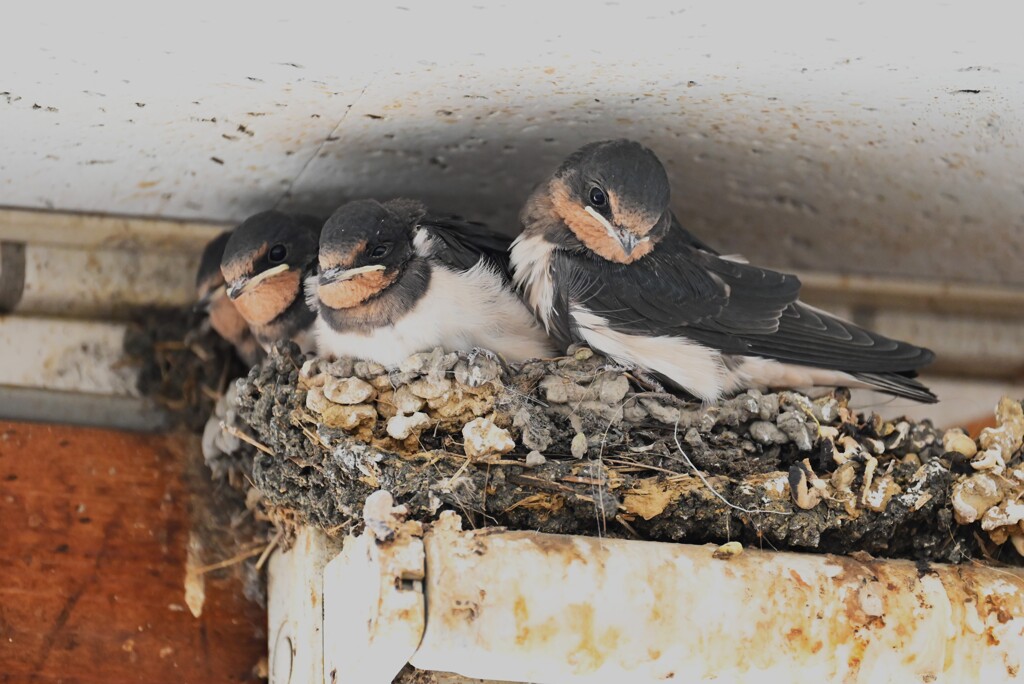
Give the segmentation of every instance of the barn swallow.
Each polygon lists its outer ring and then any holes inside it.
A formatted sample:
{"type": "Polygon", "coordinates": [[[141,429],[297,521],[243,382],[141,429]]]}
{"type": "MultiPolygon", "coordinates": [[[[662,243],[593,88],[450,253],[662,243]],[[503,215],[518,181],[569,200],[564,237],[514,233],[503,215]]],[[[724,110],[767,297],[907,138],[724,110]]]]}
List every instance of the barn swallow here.
{"type": "Polygon", "coordinates": [[[316,328],[319,349],[323,355],[355,357],[395,367],[412,354],[439,346],[449,351],[487,349],[511,361],[550,356],[552,349],[546,336],[510,286],[507,249],[510,241],[462,219],[430,217],[421,203],[408,200],[377,201],[363,200],[342,205],[327,221],[321,235],[319,257],[320,272],[314,288],[319,311],[316,328]]]}
{"type": "Polygon", "coordinates": [[[234,346],[240,358],[248,365],[255,365],[259,360],[263,353],[250,331],[247,323],[226,294],[225,282],[220,266],[225,246],[231,235],[230,231],[225,231],[209,242],[202,253],[196,277],[197,307],[207,313],[210,325],[217,334],[234,346]]]}
{"type": "Polygon", "coordinates": [[[227,285],[227,295],[247,323],[260,346],[267,352],[274,343],[287,339],[296,342],[304,352],[316,352],[312,328],[316,315],[309,306],[304,295],[304,280],[314,273],[316,266],[319,234],[318,222],[310,217],[294,216],[275,211],[267,211],[249,217],[233,231],[226,244],[221,262],[221,269],[227,285]]]}
{"type": "Polygon", "coordinates": [[[932,351],[873,333],[799,301],[800,280],[795,276],[753,266],[741,258],[721,255],[682,227],[669,209],[670,187],[666,171],[655,154],[635,141],[617,140],[589,144],[576,151],[531,195],[520,216],[523,230],[513,243],[511,257],[515,284],[544,326],[562,344],[583,343],[624,365],[649,372],[707,402],[746,388],[866,387],[932,404],[936,395],[914,379],[915,370],[933,361],[932,351]]]}

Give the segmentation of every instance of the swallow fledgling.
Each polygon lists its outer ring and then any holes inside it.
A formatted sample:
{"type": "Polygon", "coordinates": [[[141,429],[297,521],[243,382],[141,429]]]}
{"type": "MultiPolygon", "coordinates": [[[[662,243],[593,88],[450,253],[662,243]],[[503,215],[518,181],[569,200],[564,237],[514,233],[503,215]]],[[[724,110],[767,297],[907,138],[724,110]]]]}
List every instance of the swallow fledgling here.
{"type": "Polygon", "coordinates": [[[313,327],[316,315],[307,302],[304,293],[304,281],[316,270],[319,235],[318,222],[310,217],[294,216],[275,211],[266,211],[248,218],[233,231],[226,244],[220,267],[227,285],[227,295],[248,325],[258,343],[267,352],[276,341],[293,340],[305,352],[317,352],[313,327]]]}
{"type": "Polygon", "coordinates": [[[615,140],[589,144],[576,151],[531,195],[521,214],[522,232],[512,245],[511,256],[515,284],[546,329],[562,344],[583,343],[622,364],[653,374],[707,402],[744,389],[846,387],[869,388],[927,403],[938,401],[932,391],[914,379],[915,370],[933,361],[932,351],[873,333],[801,302],[798,277],[750,265],[742,258],[721,255],[684,229],[669,210],[670,186],[665,168],[652,151],[633,141],[615,140]]]}
{"type": "Polygon", "coordinates": [[[225,282],[220,266],[225,247],[231,235],[230,231],[224,231],[207,244],[201,256],[196,278],[197,303],[196,308],[206,312],[211,328],[222,338],[234,346],[237,353],[244,363],[251,366],[259,361],[263,353],[252,334],[247,323],[227,296],[225,282]]]}
{"type": "Polygon", "coordinates": [[[394,368],[410,355],[440,346],[448,351],[491,350],[510,362],[549,356],[553,352],[547,337],[510,286],[507,251],[509,240],[491,233],[482,226],[457,219],[429,217],[423,204],[409,200],[376,201],[362,200],[343,205],[327,220],[321,235],[319,255],[320,273],[309,293],[319,307],[316,331],[320,353],[325,356],[345,356],[375,361],[387,367],[394,368]]]}

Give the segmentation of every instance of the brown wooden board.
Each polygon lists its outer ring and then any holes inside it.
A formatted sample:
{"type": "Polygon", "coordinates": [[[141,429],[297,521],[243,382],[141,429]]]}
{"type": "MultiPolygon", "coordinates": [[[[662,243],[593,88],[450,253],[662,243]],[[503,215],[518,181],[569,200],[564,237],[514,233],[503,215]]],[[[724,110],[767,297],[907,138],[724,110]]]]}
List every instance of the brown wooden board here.
{"type": "Polygon", "coordinates": [[[192,443],[176,435],[152,435],[0,421],[0,682],[255,682],[254,667],[266,651],[266,617],[260,608],[243,598],[237,581],[207,574],[205,603],[200,618],[192,617],[184,597],[185,566],[191,525],[187,450],[192,443]]]}

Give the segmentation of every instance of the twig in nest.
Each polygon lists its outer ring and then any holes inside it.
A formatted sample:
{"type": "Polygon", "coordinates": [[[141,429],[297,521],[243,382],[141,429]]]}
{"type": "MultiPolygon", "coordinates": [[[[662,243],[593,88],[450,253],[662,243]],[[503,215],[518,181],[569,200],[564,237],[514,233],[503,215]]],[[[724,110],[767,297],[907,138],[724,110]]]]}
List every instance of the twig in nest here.
{"type": "Polygon", "coordinates": [[[459,468],[452,474],[444,488],[446,490],[450,490],[456,479],[462,475],[468,467],[472,460],[470,457],[466,457],[465,460],[459,468]]]}
{"type": "Polygon", "coordinates": [[[211,357],[208,351],[202,348],[200,345],[194,343],[189,345],[189,350],[204,363],[209,362],[211,357]]]}
{"type": "Polygon", "coordinates": [[[261,546],[244,551],[228,559],[204,566],[195,570],[195,573],[200,575],[233,566],[251,557],[263,554],[269,546],[265,547],[261,546]]]}
{"type": "Polygon", "coordinates": [[[283,530],[279,529],[273,538],[263,551],[256,563],[255,570],[260,571],[272,552],[278,545],[283,535],[283,530]]]}
{"type": "Polygon", "coordinates": [[[220,425],[221,429],[235,437],[247,443],[265,453],[272,456],[276,456],[272,450],[233,426],[228,425],[221,420],[220,425]]]}
{"type": "Polygon", "coordinates": [[[619,523],[624,528],[625,528],[630,535],[639,540],[645,540],[632,525],[627,522],[621,514],[617,514],[615,517],[615,521],[619,523]]]}
{"type": "MultiPolygon", "coordinates": [[[[678,481],[688,479],[692,479],[692,476],[680,473],[664,468],[650,464],[619,458],[607,458],[608,462],[614,466],[625,465],[636,471],[648,470],[656,472],[660,472],[669,475],[669,481],[678,481]]],[[[620,469],[619,472],[626,472],[620,469]]]]}
{"type": "Polygon", "coordinates": [[[220,398],[221,395],[216,391],[210,388],[205,385],[201,385],[200,388],[201,393],[214,402],[217,402],[220,398]]]}
{"type": "Polygon", "coordinates": [[[711,493],[729,507],[746,514],[762,513],[780,515],[792,515],[792,512],[786,511],[775,511],[763,509],[747,509],[732,503],[716,490],[711,485],[705,477],[693,463],[683,449],[678,439],[678,420],[673,431],[673,439],[679,453],[686,464],[697,476],[711,493]]]}

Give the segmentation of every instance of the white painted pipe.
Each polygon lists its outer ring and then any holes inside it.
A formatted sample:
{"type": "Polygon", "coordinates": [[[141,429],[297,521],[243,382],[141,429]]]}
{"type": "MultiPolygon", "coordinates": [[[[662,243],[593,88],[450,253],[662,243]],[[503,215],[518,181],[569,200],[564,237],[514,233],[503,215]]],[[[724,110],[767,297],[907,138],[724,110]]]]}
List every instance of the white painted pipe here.
{"type": "Polygon", "coordinates": [[[138,397],[138,368],[125,364],[124,341],[127,326],[118,323],[38,317],[4,316],[0,318],[0,384],[49,390],[58,390],[103,395],[138,397]]]}
{"type": "Polygon", "coordinates": [[[20,313],[81,318],[125,318],[142,309],[155,308],[184,308],[196,301],[195,273],[202,244],[196,244],[194,252],[174,251],[81,248],[32,243],[7,243],[0,244],[0,255],[12,268],[4,269],[8,276],[0,281],[0,308],[20,313]]]}
{"type": "Polygon", "coordinates": [[[1024,657],[1024,573],[976,565],[926,567],[907,561],[879,560],[858,561],[848,557],[753,551],[725,560],[715,559],[713,547],[514,532],[461,532],[451,519],[426,533],[426,631],[411,663],[418,668],[454,672],[467,676],[546,684],[679,681],[754,682],[777,681],[859,682],[998,682],[1015,680],[1024,657]]]}
{"type": "Polygon", "coordinates": [[[121,323],[10,315],[0,316],[0,419],[33,420],[149,430],[166,426],[167,415],[152,401],[140,395],[138,388],[139,368],[126,360],[124,349],[126,325],[121,323]]]}

